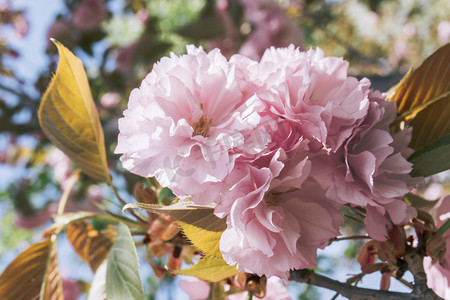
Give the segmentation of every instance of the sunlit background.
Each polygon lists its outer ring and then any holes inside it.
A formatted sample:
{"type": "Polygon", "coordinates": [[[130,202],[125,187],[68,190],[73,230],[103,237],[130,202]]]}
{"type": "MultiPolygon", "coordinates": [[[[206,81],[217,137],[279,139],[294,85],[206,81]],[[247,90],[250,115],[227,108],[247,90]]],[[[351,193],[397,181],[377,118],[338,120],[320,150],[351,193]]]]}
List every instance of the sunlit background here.
{"type": "MultiPolygon", "coordinates": [[[[131,202],[133,188],[139,178],[124,171],[113,152],[118,132],[117,121],[126,107],[129,94],[150,71],[154,63],[171,52],[183,54],[187,44],[202,45],[207,51],[218,47],[227,58],[238,52],[257,60],[269,46],[281,47],[293,44],[304,50],[319,47],[328,55],[341,56],[350,62],[350,73],[354,76],[371,78],[375,87],[385,91],[394,84],[413,66],[417,66],[426,57],[450,40],[450,2],[446,0],[346,0],[306,0],[290,1],[260,0],[170,0],[44,0],[0,0],[0,270],[2,271],[12,259],[40,236],[50,223],[62,190],[69,174],[74,169],[65,156],[52,146],[40,130],[36,115],[39,102],[55,70],[58,58],[55,47],[48,38],[55,38],[75,53],[83,62],[88,74],[92,91],[105,132],[107,151],[115,182],[119,186],[122,197],[131,202]]],[[[362,242],[342,241],[319,253],[318,271],[341,281],[361,272],[355,259],[362,242]]],[[[76,256],[69,243],[63,236],[59,241],[60,264],[65,283],[66,299],[84,299],[86,290],[93,277],[91,270],[76,256]]],[[[95,185],[87,178],[83,178],[72,194],[67,210],[99,210],[95,203],[101,203],[121,214],[121,207],[107,186],[95,185]]],[[[145,250],[141,248],[141,274],[148,299],[187,299],[187,295],[177,287],[179,278],[153,276],[151,267],[145,263],[145,250]]],[[[305,285],[291,283],[289,290],[294,299],[331,299],[335,293],[305,285]]],[[[449,182],[448,173],[432,177],[422,188],[427,198],[436,200],[443,192],[444,187],[437,182],[449,182]]],[[[379,273],[364,277],[361,286],[378,288],[380,277],[379,273]]],[[[347,224],[342,229],[347,233],[357,233],[362,229],[354,224],[347,224]]],[[[391,290],[409,291],[401,284],[393,280],[391,290]]],[[[166,264],[163,258],[155,263],[166,264]]]]}

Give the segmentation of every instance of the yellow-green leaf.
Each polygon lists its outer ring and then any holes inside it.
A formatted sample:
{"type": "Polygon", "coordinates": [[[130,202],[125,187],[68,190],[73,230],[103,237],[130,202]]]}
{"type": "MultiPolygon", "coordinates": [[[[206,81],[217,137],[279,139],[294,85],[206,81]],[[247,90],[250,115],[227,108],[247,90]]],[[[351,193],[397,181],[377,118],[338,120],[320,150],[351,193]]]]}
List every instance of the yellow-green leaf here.
{"type": "Polygon", "coordinates": [[[393,88],[389,90],[388,100],[396,102],[398,109],[398,114],[402,115],[406,114],[405,117],[412,117],[425,107],[427,103],[435,100],[449,91],[450,87],[450,60],[450,43],[439,49],[429,57],[413,72],[409,72],[401,82],[393,88]]]}
{"type": "Polygon", "coordinates": [[[60,57],[58,68],[51,82],[42,99],[38,114],[40,124],[42,129],[53,144],[62,150],[82,171],[95,180],[110,183],[111,181],[107,166],[103,132],[95,105],[93,101],[87,77],[81,61],[59,42],[55,41],[60,57]]]}
{"type": "Polygon", "coordinates": [[[450,43],[439,49],[424,61],[415,71],[408,73],[402,81],[388,91],[388,100],[397,102],[399,116],[393,126],[397,127],[400,121],[407,121],[407,124],[413,127],[412,141],[410,146],[415,149],[419,149],[445,135],[450,133],[450,104],[450,63],[450,43]]]}
{"type": "Polygon", "coordinates": [[[0,276],[0,299],[5,300],[30,299],[38,299],[40,295],[41,287],[44,279],[52,243],[50,237],[41,242],[35,243],[17,256],[8,266],[0,276]]]}
{"type": "Polygon", "coordinates": [[[203,258],[195,265],[189,268],[181,270],[171,270],[171,273],[178,275],[193,276],[206,281],[212,282],[216,282],[237,274],[238,272],[235,266],[231,266],[226,263],[223,259],[207,255],[203,258]]]}
{"type": "MultiPolygon", "coordinates": [[[[413,127],[413,132],[410,146],[415,149],[421,149],[427,145],[446,135],[450,134],[450,93],[444,100],[433,103],[418,113],[416,117],[408,124],[413,127]]],[[[449,82],[450,78],[448,78],[449,82]]]]}
{"type": "Polygon", "coordinates": [[[123,210],[136,208],[146,210],[155,213],[167,215],[176,221],[180,221],[209,231],[222,232],[226,229],[226,223],[225,219],[218,218],[214,213],[214,207],[210,206],[199,206],[190,201],[180,201],[168,206],[157,205],[141,203],[130,203],[124,206],[123,210]]]}
{"type": "Polygon", "coordinates": [[[109,251],[113,244],[116,231],[109,229],[105,231],[99,232],[91,225],[85,221],[81,221],[77,222],[74,222],[68,225],[66,231],[66,235],[79,257],[89,265],[94,273],[106,258],[108,255],[109,251]]]}
{"type": "Polygon", "coordinates": [[[50,259],[46,274],[45,285],[45,289],[42,291],[41,289],[41,300],[64,300],[62,281],[59,270],[57,255],[57,251],[55,246],[53,246],[50,253],[50,259]]]}
{"type": "Polygon", "coordinates": [[[222,258],[222,255],[220,251],[220,238],[223,232],[217,231],[211,231],[203,229],[198,227],[181,221],[177,221],[177,223],[182,229],[186,237],[191,241],[193,245],[204,253],[213,257],[222,258]]]}

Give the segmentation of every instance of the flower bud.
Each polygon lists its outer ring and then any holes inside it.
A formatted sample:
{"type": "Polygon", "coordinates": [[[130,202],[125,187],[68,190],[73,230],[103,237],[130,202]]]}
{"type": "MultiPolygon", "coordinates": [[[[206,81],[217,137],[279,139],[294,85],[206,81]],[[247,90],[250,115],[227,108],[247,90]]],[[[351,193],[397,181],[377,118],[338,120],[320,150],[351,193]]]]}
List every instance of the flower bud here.
{"type": "Polygon", "coordinates": [[[175,246],[170,256],[169,257],[168,264],[168,268],[172,270],[178,270],[182,267],[181,266],[183,259],[182,252],[182,248],[178,246],[175,246]]]}
{"type": "Polygon", "coordinates": [[[150,236],[151,237],[155,237],[159,238],[160,235],[165,231],[167,227],[167,224],[164,219],[158,218],[152,222],[148,231],[148,233],[150,236]]]}
{"type": "Polygon", "coordinates": [[[147,188],[143,187],[142,183],[138,182],[135,186],[134,191],[134,196],[137,201],[143,203],[151,204],[155,204],[158,202],[158,198],[156,192],[151,188],[147,188]]]}
{"type": "Polygon", "coordinates": [[[395,248],[394,243],[388,240],[388,241],[378,243],[377,254],[380,260],[386,262],[390,262],[394,264],[396,264],[397,260],[394,254],[395,248]]]}
{"type": "Polygon", "coordinates": [[[248,274],[245,289],[251,292],[255,296],[259,298],[263,298],[266,294],[266,292],[267,278],[264,276],[260,277],[254,274],[248,274]]]}
{"type": "Polygon", "coordinates": [[[179,229],[178,225],[176,223],[172,222],[172,224],[171,222],[158,238],[162,241],[166,241],[170,240],[178,234],[180,230],[179,229]]]}
{"type": "Polygon", "coordinates": [[[400,258],[401,257],[405,254],[406,248],[406,234],[403,228],[404,227],[394,226],[388,233],[389,239],[393,244],[394,245],[394,249],[393,254],[396,258],[400,258]]]}
{"type": "Polygon", "coordinates": [[[374,264],[375,260],[377,256],[377,246],[378,242],[374,240],[369,240],[371,241],[366,242],[361,249],[358,258],[358,262],[360,263],[362,272],[365,273],[371,273],[368,269],[367,271],[367,266],[374,264]]]}

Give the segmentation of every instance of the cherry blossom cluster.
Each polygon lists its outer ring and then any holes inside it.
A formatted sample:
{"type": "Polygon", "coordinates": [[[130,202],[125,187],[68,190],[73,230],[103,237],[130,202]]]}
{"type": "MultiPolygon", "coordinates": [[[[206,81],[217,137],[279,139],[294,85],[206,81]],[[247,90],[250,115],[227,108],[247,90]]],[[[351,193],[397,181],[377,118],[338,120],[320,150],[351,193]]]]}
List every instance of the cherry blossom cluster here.
{"type": "Polygon", "coordinates": [[[339,227],[344,220],[340,210],[343,204],[364,207],[366,211],[365,225],[372,238],[385,241],[389,229],[394,225],[405,224],[417,211],[405,204],[401,197],[418,181],[408,176],[412,165],[405,159],[411,151],[408,146],[411,131],[405,130],[393,136],[389,132],[389,126],[396,116],[396,105],[386,101],[380,92],[371,90],[369,79],[359,80],[348,75],[348,63],[341,58],[325,56],[320,49],[302,52],[294,47],[267,49],[259,62],[240,55],[234,55],[228,60],[216,49],[206,54],[201,47],[187,46],[187,55],[165,57],[156,63],[139,88],[132,90],[128,106],[119,122],[120,131],[116,153],[122,153],[121,161],[125,169],[144,177],[155,176],[162,186],[168,187],[181,199],[189,198],[199,205],[215,203],[215,214],[227,220],[227,228],[221,238],[220,249],[226,262],[231,265],[237,264],[238,271],[287,279],[289,270],[315,266],[317,249],[325,247],[331,238],[339,235],[339,227]]]}

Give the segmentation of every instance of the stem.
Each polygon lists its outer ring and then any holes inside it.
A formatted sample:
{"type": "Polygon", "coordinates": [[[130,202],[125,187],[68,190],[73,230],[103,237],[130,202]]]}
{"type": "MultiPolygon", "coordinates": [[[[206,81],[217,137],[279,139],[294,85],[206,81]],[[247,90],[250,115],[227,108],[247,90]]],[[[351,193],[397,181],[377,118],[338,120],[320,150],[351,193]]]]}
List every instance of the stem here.
{"type": "Polygon", "coordinates": [[[376,290],[358,287],[343,283],[318,274],[311,270],[305,269],[300,270],[294,270],[290,272],[290,280],[302,283],[305,283],[320,287],[326,288],[332,290],[349,299],[354,300],[377,300],[381,299],[398,300],[425,300],[427,299],[432,300],[443,299],[439,297],[432,291],[425,294],[405,293],[388,291],[376,290]]]}
{"type": "Polygon", "coordinates": [[[72,173],[67,182],[67,185],[63,192],[63,193],[60,199],[58,207],[57,214],[59,216],[63,214],[70,194],[75,184],[79,179],[81,171],[79,168],[72,173]]]}
{"type": "Polygon", "coordinates": [[[412,283],[405,280],[406,279],[400,278],[396,278],[394,275],[393,278],[394,278],[406,286],[412,290],[414,288],[412,283]]]}
{"type": "MultiPolygon", "coordinates": [[[[141,222],[146,223],[148,223],[148,221],[144,216],[139,213],[132,210],[129,210],[132,215],[141,222]]],[[[118,192],[113,184],[110,184],[111,187],[115,195],[124,207],[127,203],[127,202],[121,198],[118,192]]]]}
{"type": "Polygon", "coordinates": [[[352,236],[340,237],[336,237],[329,240],[329,244],[333,243],[334,242],[346,240],[350,240],[367,239],[371,239],[371,237],[366,235],[355,235],[357,236],[352,236]]]}

